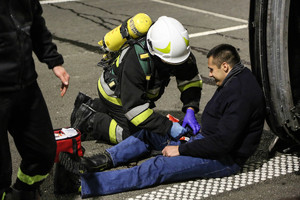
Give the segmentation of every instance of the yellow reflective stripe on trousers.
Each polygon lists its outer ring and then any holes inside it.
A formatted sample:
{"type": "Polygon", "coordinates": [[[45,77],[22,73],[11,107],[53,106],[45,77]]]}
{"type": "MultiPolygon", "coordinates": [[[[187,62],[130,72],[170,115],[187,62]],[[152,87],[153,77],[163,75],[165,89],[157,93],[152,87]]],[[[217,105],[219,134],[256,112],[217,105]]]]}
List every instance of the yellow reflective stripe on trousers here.
{"type": "Polygon", "coordinates": [[[98,87],[100,92],[104,98],[112,103],[116,104],[117,105],[122,106],[122,104],[121,99],[112,97],[107,95],[102,86],[100,80],[100,79],[99,77],[98,83],[98,87]]]}
{"type": "Polygon", "coordinates": [[[109,128],[109,134],[110,142],[113,144],[117,144],[116,131],[117,122],[113,119],[112,118],[109,128]]]}
{"type": "Polygon", "coordinates": [[[189,88],[193,87],[197,87],[202,88],[202,80],[198,80],[200,81],[195,81],[187,84],[183,86],[178,87],[181,92],[182,92],[188,89],[189,88]]]}
{"type": "Polygon", "coordinates": [[[2,196],[1,200],[4,200],[6,195],[6,192],[4,192],[2,196]]]}
{"type": "Polygon", "coordinates": [[[148,108],[148,109],[143,112],[132,119],[131,122],[136,126],[137,126],[141,123],[145,121],[148,117],[152,115],[153,111],[153,110],[148,108]]]}
{"type": "Polygon", "coordinates": [[[23,173],[20,168],[19,168],[17,176],[19,180],[20,179],[23,182],[29,185],[31,185],[35,183],[39,182],[45,179],[46,179],[46,178],[49,174],[44,175],[40,175],[30,176],[23,173]]]}

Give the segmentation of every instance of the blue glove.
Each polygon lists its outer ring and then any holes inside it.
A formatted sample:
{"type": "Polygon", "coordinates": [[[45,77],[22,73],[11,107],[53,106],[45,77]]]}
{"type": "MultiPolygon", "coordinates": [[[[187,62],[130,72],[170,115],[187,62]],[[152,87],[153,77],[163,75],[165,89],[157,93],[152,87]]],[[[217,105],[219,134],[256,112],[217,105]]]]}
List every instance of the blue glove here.
{"type": "Polygon", "coordinates": [[[173,124],[170,131],[170,135],[173,139],[177,140],[181,138],[180,137],[186,133],[187,131],[188,133],[188,130],[180,125],[178,122],[173,122],[173,124]]]}
{"type": "Polygon", "coordinates": [[[182,126],[185,127],[186,127],[187,124],[192,128],[193,132],[194,135],[198,133],[201,127],[197,121],[195,117],[195,114],[193,109],[187,109],[186,112],[186,114],[183,121],[182,126]]]}

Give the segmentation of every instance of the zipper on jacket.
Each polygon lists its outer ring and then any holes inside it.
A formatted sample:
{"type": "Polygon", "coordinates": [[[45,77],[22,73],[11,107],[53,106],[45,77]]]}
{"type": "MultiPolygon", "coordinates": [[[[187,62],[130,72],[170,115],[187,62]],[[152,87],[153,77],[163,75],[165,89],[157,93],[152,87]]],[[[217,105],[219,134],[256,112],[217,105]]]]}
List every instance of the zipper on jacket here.
{"type": "Polygon", "coordinates": [[[10,0],[8,4],[9,8],[9,13],[11,20],[15,27],[18,41],[18,45],[20,49],[20,60],[17,61],[20,62],[20,67],[17,80],[19,85],[21,89],[24,88],[22,81],[22,76],[24,68],[25,59],[24,52],[23,50],[24,46],[20,37],[21,37],[22,32],[20,24],[18,22],[13,14],[10,2],[11,2],[10,0]]]}

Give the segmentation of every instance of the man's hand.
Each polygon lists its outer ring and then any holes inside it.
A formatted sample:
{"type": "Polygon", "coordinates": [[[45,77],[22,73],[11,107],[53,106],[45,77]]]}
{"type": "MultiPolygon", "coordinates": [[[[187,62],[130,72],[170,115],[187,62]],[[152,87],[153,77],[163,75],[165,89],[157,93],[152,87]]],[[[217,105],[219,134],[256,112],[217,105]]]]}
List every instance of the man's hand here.
{"type": "Polygon", "coordinates": [[[179,146],[175,146],[169,145],[171,146],[166,146],[162,151],[163,156],[170,157],[178,156],[180,155],[179,150],[179,146]]]}
{"type": "Polygon", "coordinates": [[[64,68],[65,67],[59,66],[55,66],[53,69],[54,74],[61,80],[62,84],[60,89],[61,93],[61,97],[62,95],[63,97],[66,92],[68,88],[69,82],[70,75],[69,77],[69,75],[64,68]]]}

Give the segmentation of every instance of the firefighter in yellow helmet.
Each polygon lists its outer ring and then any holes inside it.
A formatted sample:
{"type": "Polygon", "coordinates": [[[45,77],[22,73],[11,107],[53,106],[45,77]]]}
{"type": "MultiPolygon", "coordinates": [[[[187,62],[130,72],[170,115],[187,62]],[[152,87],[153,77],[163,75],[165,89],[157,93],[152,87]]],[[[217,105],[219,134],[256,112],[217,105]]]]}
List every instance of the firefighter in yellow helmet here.
{"type": "Polygon", "coordinates": [[[90,134],[96,139],[103,140],[115,144],[120,142],[142,128],[162,135],[169,134],[172,138],[177,138],[181,135],[187,132],[186,126],[189,125],[195,134],[199,131],[200,126],[195,118],[195,113],[199,112],[199,104],[201,95],[202,81],[199,74],[194,55],[190,51],[188,32],[179,21],[170,17],[162,16],[150,27],[146,35],[137,39],[135,43],[125,46],[114,60],[105,66],[102,74],[98,82],[98,86],[99,98],[93,99],[80,92],[76,99],[74,109],[71,116],[71,126],[80,130],[85,135],[90,134]],[[171,75],[176,78],[178,88],[181,93],[181,100],[183,104],[182,111],[186,113],[182,125],[169,121],[167,117],[152,110],[155,106],[154,102],[158,100],[162,95],[170,80],[171,75]]]}

